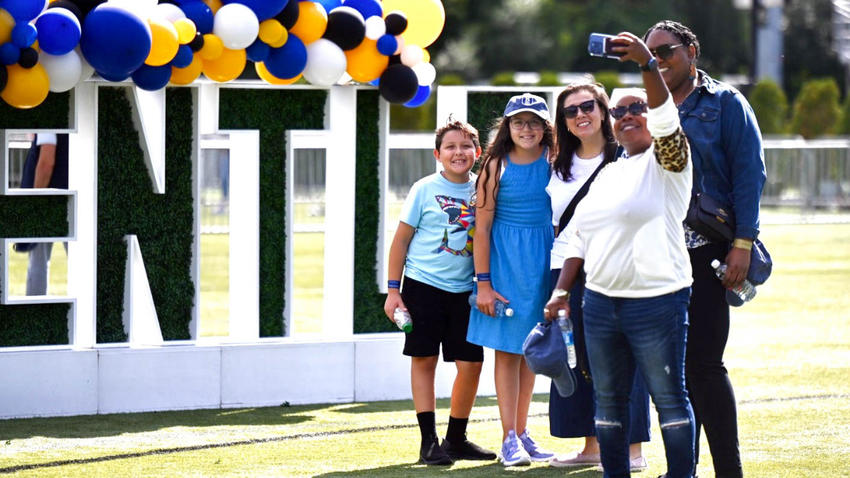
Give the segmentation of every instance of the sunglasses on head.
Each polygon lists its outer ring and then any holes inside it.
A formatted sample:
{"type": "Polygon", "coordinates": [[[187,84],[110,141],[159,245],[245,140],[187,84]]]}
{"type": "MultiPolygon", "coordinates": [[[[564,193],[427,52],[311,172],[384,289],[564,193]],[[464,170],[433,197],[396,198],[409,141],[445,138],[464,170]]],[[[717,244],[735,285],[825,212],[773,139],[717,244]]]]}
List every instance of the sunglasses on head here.
{"type": "Polygon", "coordinates": [[[641,101],[637,101],[625,106],[620,106],[610,109],[610,114],[614,119],[618,120],[624,117],[627,113],[636,116],[640,115],[647,112],[647,104],[641,101]]]}
{"type": "Polygon", "coordinates": [[[673,49],[684,46],[684,44],[674,44],[676,45],[667,44],[659,45],[658,47],[649,49],[650,53],[655,57],[659,58],[663,60],[667,60],[671,58],[673,54],[673,49]]]}
{"type": "Polygon", "coordinates": [[[564,108],[564,114],[566,118],[571,119],[576,117],[580,108],[583,113],[588,114],[594,111],[596,100],[588,100],[576,105],[572,105],[564,108]]]}

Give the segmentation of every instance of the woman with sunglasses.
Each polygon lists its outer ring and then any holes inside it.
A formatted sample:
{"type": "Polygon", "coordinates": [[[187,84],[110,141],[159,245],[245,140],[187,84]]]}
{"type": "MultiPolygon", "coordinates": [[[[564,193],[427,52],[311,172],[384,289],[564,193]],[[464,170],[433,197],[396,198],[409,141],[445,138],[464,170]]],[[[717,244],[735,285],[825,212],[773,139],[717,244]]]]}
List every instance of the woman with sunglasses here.
{"type": "Polygon", "coordinates": [[[725,288],[735,287],[746,278],[750,263],[750,248],[759,231],[759,201],[766,176],[760,131],[754,113],[744,96],[728,84],[715,80],[695,66],[700,52],[700,42],[690,29],[680,23],[664,20],[651,27],[643,38],[656,56],[659,68],[678,108],[693,156],[693,189],[708,195],[733,212],[736,220],[734,242],[713,242],[685,226],[685,238],[693,271],[693,292],[689,308],[689,324],[686,366],[687,387],[697,420],[697,434],[703,425],[711,453],[717,478],[741,478],[743,474],[738,442],[737,415],[734,393],[723,358],[730,327],[730,310],[725,298],[725,288]],[[709,264],[716,259],[727,264],[726,277],[721,283],[709,264]]]}
{"type": "MultiPolygon", "coordinates": [[[[555,128],[556,136],[556,155],[547,191],[551,197],[555,238],[550,257],[552,286],[556,283],[564,261],[567,244],[566,227],[571,217],[599,170],[614,160],[618,150],[608,106],[608,97],[601,85],[589,82],[579,82],[568,85],[557,97],[555,128]]],[[[579,452],[553,458],[549,465],[556,467],[600,465],[600,456],[594,421],[595,405],[593,388],[585,347],[581,303],[584,290],[584,272],[579,270],[579,275],[570,293],[571,298],[570,319],[573,324],[578,367],[576,389],[570,397],[561,397],[553,383],[550,391],[549,410],[550,432],[553,436],[564,438],[585,437],[584,448],[579,452]]],[[[650,439],[649,396],[641,377],[637,373],[630,399],[630,465],[632,471],[641,471],[648,465],[642,454],[641,443],[650,439]]]]}
{"type": "Polygon", "coordinates": [[[638,63],[645,89],[615,90],[612,94],[614,134],[626,153],[599,173],[584,200],[580,203],[569,226],[566,257],[555,292],[544,310],[547,320],[555,319],[559,310],[570,310],[568,293],[583,266],[586,276],[583,308],[586,344],[597,402],[595,421],[605,478],[630,477],[628,446],[629,397],[636,368],[641,373],[657,410],[667,460],[666,478],[692,478],[694,465],[694,418],[684,385],[684,357],[687,332],[687,309],[692,279],[682,224],[690,200],[692,168],[687,140],[679,124],[678,110],[659,72],[657,62],[641,39],[630,33],[619,34],[613,50],[623,54],[620,60],[638,63]]]}

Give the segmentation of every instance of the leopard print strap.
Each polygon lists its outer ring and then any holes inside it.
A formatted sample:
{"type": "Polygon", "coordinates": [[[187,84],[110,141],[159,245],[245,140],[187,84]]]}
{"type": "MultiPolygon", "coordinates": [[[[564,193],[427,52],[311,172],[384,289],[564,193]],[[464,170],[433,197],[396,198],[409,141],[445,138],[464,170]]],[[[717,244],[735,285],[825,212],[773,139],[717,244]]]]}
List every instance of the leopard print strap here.
{"type": "Polygon", "coordinates": [[[668,136],[659,138],[653,138],[654,148],[656,159],[663,169],[673,172],[680,172],[684,170],[690,156],[689,146],[684,132],[680,126],[676,132],[668,136]]]}

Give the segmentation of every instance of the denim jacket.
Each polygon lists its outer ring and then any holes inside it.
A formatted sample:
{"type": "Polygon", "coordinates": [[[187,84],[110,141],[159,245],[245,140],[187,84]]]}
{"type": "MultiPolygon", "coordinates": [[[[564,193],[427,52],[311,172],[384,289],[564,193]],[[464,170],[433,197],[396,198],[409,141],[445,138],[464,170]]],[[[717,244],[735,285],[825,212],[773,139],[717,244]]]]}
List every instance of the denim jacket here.
{"type": "Polygon", "coordinates": [[[682,127],[688,137],[693,161],[694,191],[704,192],[734,211],[736,223],[735,237],[755,239],[759,231],[759,203],[766,176],[761,134],[753,110],[744,96],[732,86],[713,79],[699,69],[699,85],[678,108],[682,127]]]}

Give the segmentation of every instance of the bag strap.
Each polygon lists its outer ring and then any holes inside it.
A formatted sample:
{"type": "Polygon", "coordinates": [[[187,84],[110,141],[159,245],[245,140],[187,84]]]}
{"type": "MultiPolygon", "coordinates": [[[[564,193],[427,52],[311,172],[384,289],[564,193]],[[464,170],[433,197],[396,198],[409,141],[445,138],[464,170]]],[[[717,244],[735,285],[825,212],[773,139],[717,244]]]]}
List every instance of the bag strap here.
{"type": "Polygon", "coordinates": [[[564,230],[571,219],[579,202],[584,198],[588,191],[590,186],[601,169],[610,162],[616,161],[622,149],[622,146],[616,146],[613,142],[606,146],[602,162],[600,164],[575,195],[560,218],[558,228],[559,233],[564,230]]]}

